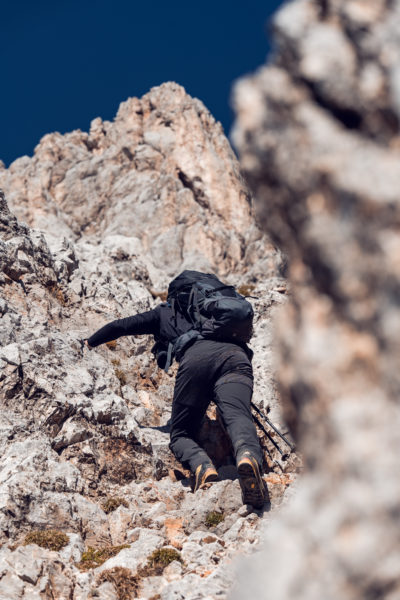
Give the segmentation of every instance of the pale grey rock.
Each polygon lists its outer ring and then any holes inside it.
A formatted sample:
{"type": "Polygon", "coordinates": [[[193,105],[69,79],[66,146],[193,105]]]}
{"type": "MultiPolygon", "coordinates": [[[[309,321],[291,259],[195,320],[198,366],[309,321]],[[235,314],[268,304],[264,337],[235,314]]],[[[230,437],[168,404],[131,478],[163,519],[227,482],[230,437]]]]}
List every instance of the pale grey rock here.
{"type": "Polygon", "coordinates": [[[42,441],[32,439],[21,442],[15,442],[4,451],[1,462],[0,479],[1,486],[0,501],[0,506],[2,513],[0,517],[0,531],[4,534],[16,533],[16,528],[22,520],[44,525],[48,523],[49,515],[40,517],[37,509],[46,510],[43,504],[43,497],[48,493],[52,493],[57,506],[64,501],[63,493],[83,491],[83,483],[79,475],[79,471],[72,465],[67,463],[59,463],[54,459],[53,454],[48,444],[42,441]]]}
{"type": "Polygon", "coordinates": [[[159,592],[166,586],[167,580],[162,576],[149,576],[141,582],[140,596],[138,597],[143,599],[150,598],[159,595],[159,592]]]}
{"type": "Polygon", "coordinates": [[[65,547],[60,550],[59,554],[62,561],[69,562],[78,563],[81,559],[82,554],[85,548],[81,535],[76,533],[68,533],[69,543],[65,547]]]}
{"type": "Polygon", "coordinates": [[[18,344],[14,343],[7,345],[0,349],[0,358],[4,361],[9,364],[18,366],[20,363],[20,357],[19,353],[18,344]]]}
{"type": "MultiPolygon", "coordinates": [[[[240,491],[228,444],[211,408],[205,424],[207,448],[219,465],[222,481],[194,496],[188,476],[169,451],[169,425],[175,368],[167,375],[157,368],[149,353],[153,342],[148,337],[120,338],[114,347],[104,345],[89,352],[80,342],[107,322],[153,308],[161,301],[171,277],[184,267],[216,271],[223,278],[236,284],[250,284],[260,327],[265,323],[267,340],[261,335],[255,338],[257,403],[264,408],[270,403],[278,408],[274,385],[270,326],[274,307],[286,298],[274,289],[283,282],[279,275],[285,260],[254,222],[250,197],[229,144],[206,108],[174,83],[155,88],[141,100],[131,99],[122,104],[114,122],[93,121],[90,133],[51,134],[43,138],[32,158],[24,157],[0,172],[0,185],[5,187],[11,206],[30,226],[22,225],[11,212],[0,193],[0,402],[3,416],[0,428],[0,542],[14,547],[1,580],[9,591],[9,597],[82,599],[116,593],[108,584],[99,585],[98,576],[106,568],[144,566],[153,550],[167,545],[182,550],[187,544],[188,567],[175,563],[164,574],[142,584],[167,597],[192,597],[223,597],[230,585],[227,569],[233,556],[247,546],[245,537],[260,525],[245,523],[241,538],[224,545],[224,535],[233,528],[241,505],[240,491]],[[29,530],[55,528],[67,533],[71,542],[58,553],[36,548],[43,569],[35,583],[20,580],[11,561],[29,530]],[[132,544],[98,569],[83,573],[75,566],[85,549],[126,544],[132,544]],[[211,531],[205,525],[206,514],[214,509],[226,513],[223,523],[211,531]],[[102,509],[107,498],[122,498],[128,503],[107,514],[102,509]],[[197,532],[201,537],[189,540],[197,532]]],[[[26,577],[34,572],[36,558],[28,558],[25,549],[26,577]]],[[[273,457],[279,458],[272,444],[265,440],[273,457]]]]}
{"type": "Polygon", "coordinates": [[[30,545],[18,548],[12,554],[9,559],[9,566],[12,567],[16,574],[22,581],[35,585],[37,582],[42,571],[43,561],[40,557],[40,550],[38,553],[38,547],[34,545],[30,545]]]}
{"type": "Polygon", "coordinates": [[[97,503],[93,502],[79,494],[75,494],[71,500],[71,511],[74,517],[73,521],[78,520],[79,528],[84,539],[86,547],[100,545],[110,545],[110,534],[108,520],[106,515],[102,509],[97,503]]]}
{"type": "Polygon", "coordinates": [[[52,446],[56,451],[60,451],[70,445],[81,442],[92,437],[92,433],[87,428],[86,424],[80,421],[79,419],[73,417],[64,423],[60,432],[52,441],[52,446]]]}
{"type": "Polygon", "coordinates": [[[112,259],[119,260],[125,260],[142,254],[143,250],[140,239],[132,236],[116,235],[110,235],[103,238],[102,244],[104,249],[112,259]]]}
{"type": "Polygon", "coordinates": [[[110,394],[110,393],[102,397],[97,396],[92,403],[93,418],[99,423],[111,424],[116,421],[121,420],[127,417],[129,413],[127,406],[123,399],[115,394],[110,394]]]}
{"type": "MultiPolygon", "coordinates": [[[[291,299],[277,316],[275,329],[277,378],[284,416],[304,456],[305,471],[295,493],[282,511],[272,514],[265,533],[264,550],[243,563],[239,583],[230,597],[234,600],[245,597],[288,599],[352,599],[399,597],[400,563],[395,564],[400,545],[397,517],[400,493],[397,471],[399,440],[399,372],[393,357],[399,354],[398,303],[393,294],[399,281],[397,220],[399,176],[399,121],[396,74],[398,70],[400,39],[399,31],[400,1],[363,2],[359,0],[298,1],[286,3],[275,19],[276,49],[269,63],[238,83],[234,94],[237,116],[233,137],[264,228],[287,255],[291,299]]],[[[280,486],[275,473],[266,477],[271,489],[280,486]]],[[[279,417],[279,410],[272,409],[273,420],[279,417]]]]}
{"type": "Polygon", "coordinates": [[[182,545],[181,553],[184,560],[192,569],[206,569],[210,564],[219,562],[222,551],[221,547],[217,542],[201,545],[192,541],[188,541],[182,545]]]}
{"type": "Polygon", "coordinates": [[[121,567],[131,569],[134,573],[139,566],[144,566],[147,562],[147,558],[151,555],[153,551],[163,546],[165,541],[164,538],[153,530],[143,530],[139,534],[138,538],[135,542],[131,543],[130,547],[122,550],[114,557],[110,558],[101,566],[96,569],[97,573],[116,567],[121,567]]]}
{"type": "Polygon", "coordinates": [[[23,597],[24,591],[25,586],[23,582],[16,574],[9,572],[2,577],[0,581],[0,600],[18,600],[23,597]]]}
{"type": "MultiPolygon", "coordinates": [[[[0,171],[0,185],[5,191],[19,216],[39,229],[46,231],[44,215],[49,216],[49,232],[57,230],[69,240],[75,241],[81,230],[90,235],[114,238],[114,244],[124,236],[131,250],[140,239],[140,255],[146,255],[145,264],[152,263],[153,285],[165,285],[169,277],[184,267],[197,266],[215,270],[222,269],[221,274],[226,275],[233,270],[243,270],[242,256],[248,231],[253,225],[248,193],[240,174],[235,157],[221,129],[200,101],[191,99],[181,87],[172,82],[151,90],[142,100],[130,99],[121,105],[114,122],[105,124],[99,119],[89,133],[73,132],[64,136],[53,134],[45,136],[37,147],[33,158],[14,162],[8,171],[0,171]],[[81,210],[81,198],[85,198],[85,211],[81,210]],[[144,233],[142,223],[152,224],[144,233]],[[32,207],[40,205],[40,216],[32,207]]],[[[75,259],[66,251],[55,253],[57,263],[62,255],[67,278],[76,265],[75,259]]],[[[264,247],[273,262],[276,251],[265,239],[264,247]]],[[[254,257],[247,255],[247,269],[254,267],[254,257]]]]}
{"type": "Polygon", "coordinates": [[[118,598],[118,594],[114,586],[110,582],[106,582],[97,587],[96,592],[96,596],[94,596],[100,600],[119,600],[118,598]]]}
{"type": "Polygon", "coordinates": [[[66,600],[71,597],[72,588],[71,577],[74,571],[60,562],[57,553],[39,547],[35,545],[21,546],[13,551],[3,547],[1,551],[0,561],[3,571],[3,576],[0,581],[0,597],[5,598],[9,592],[8,598],[27,598],[41,599],[47,595],[52,594],[66,600]],[[7,568],[3,570],[6,563],[7,568]]]}
{"type": "Polygon", "coordinates": [[[212,575],[205,577],[195,574],[189,573],[180,581],[174,581],[165,586],[160,595],[163,600],[212,600],[215,598],[224,596],[231,585],[230,577],[232,576],[228,565],[225,565],[224,574],[219,570],[212,575]]]}
{"type": "Polygon", "coordinates": [[[67,394],[73,394],[79,393],[88,394],[92,393],[94,385],[93,378],[87,369],[79,366],[76,366],[69,369],[63,382],[63,388],[67,394]]]}
{"type": "Polygon", "coordinates": [[[75,571],[74,576],[74,580],[75,586],[73,594],[73,600],[86,600],[93,591],[94,587],[94,576],[92,572],[85,572],[75,571]]]}
{"type": "Polygon", "coordinates": [[[168,582],[180,580],[182,576],[182,569],[183,571],[182,563],[176,560],[173,560],[163,571],[163,576],[168,582]]]}
{"type": "Polygon", "coordinates": [[[131,510],[121,506],[114,511],[108,515],[108,522],[111,540],[112,545],[116,546],[121,545],[129,541],[129,528],[131,525],[133,516],[131,510]]]}

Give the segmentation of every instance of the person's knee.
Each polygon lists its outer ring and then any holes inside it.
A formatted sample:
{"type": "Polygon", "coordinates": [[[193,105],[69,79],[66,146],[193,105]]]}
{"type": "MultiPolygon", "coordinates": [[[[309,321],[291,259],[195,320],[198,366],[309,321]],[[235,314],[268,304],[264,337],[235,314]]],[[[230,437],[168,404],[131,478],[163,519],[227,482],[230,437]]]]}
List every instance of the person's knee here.
{"type": "Polygon", "coordinates": [[[215,391],[216,402],[218,402],[223,406],[225,402],[232,406],[236,405],[239,408],[245,408],[250,410],[250,405],[253,392],[253,384],[252,379],[245,378],[242,376],[238,377],[234,377],[218,382],[215,391]]]}
{"type": "Polygon", "coordinates": [[[169,444],[169,448],[175,455],[174,448],[179,438],[175,438],[171,437],[170,440],[169,444]]]}
{"type": "Polygon", "coordinates": [[[170,447],[181,437],[177,431],[171,431],[170,436],[170,441],[169,445],[170,447]]]}

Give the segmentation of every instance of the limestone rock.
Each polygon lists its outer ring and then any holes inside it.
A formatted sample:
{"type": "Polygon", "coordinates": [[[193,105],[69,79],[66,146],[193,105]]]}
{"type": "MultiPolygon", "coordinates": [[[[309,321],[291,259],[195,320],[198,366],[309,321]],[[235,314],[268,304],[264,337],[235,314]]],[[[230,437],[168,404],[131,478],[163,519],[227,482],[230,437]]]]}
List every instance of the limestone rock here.
{"type": "MultiPolygon", "coordinates": [[[[262,235],[254,223],[248,190],[241,177],[237,161],[219,123],[215,121],[201,102],[188,96],[182,87],[174,83],[167,83],[150,90],[142,99],[132,98],[121,104],[114,122],[93,121],[89,133],[77,131],[62,136],[58,133],[46,135],[37,146],[33,158],[23,157],[17,160],[6,170],[0,171],[0,184],[16,214],[30,225],[45,231],[56,242],[63,236],[68,240],[78,240],[83,234],[97,244],[102,239],[115,261],[124,262],[133,251],[151,272],[154,288],[165,285],[167,279],[184,268],[195,268],[217,271],[224,276],[237,271],[260,271],[257,259],[263,258],[264,275],[273,275],[280,264],[279,254],[264,236],[256,252],[246,252],[247,240],[251,236],[254,250],[262,235]]],[[[76,264],[74,256],[67,258],[68,249],[60,250],[69,277],[76,264]]]]}
{"type": "Polygon", "coordinates": [[[269,528],[264,553],[245,568],[241,584],[231,598],[274,596],[275,600],[397,598],[400,593],[400,538],[396,518],[399,508],[400,484],[397,472],[400,412],[397,400],[400,381],[396,361],[399,351],[398,285],[399,281],[397,214],[399,181],[399,31],[400,3],[351,0],[299,0],[285,4],[274,20],[276,50],[271,62],[237,84],[235,94],[237,116],[234,137],[247,181],[251,186],[264,227],[287,255],[293,300],[287,304],[277,323],[278,349],[278,380],[285,416],[304,456],[306,470],[295,496],[269,528]]]}
{"type": "Polygon", "coordinates": [[[256,296],[257,334],[253,342],[255,352],[256,405],[265,411],[270,407],[277,425],[282,421],[273,376],[271,321],[276,307],[286,301],[285,283],[281,276],[282,256],[254,223],[250,198],[236,160],[221,129],[201,103],[189,97],[179,85],[166,83],[140,99],[131,99],[122,105],[113,124],[95,120],[89,133],[51,134],[42,139],[32,158],[22,157],[0,172],[0,181],[14,210],[29,226],[20,223],[0,195],[0,405],[3,413],[0,428],[0,598],[75,598],[116,598],[119,593],[114,584],[100,580],[101,572],[116,568],[129,569],[133,578],[138,567],[145,568],[152,550],[169,545],[185,554],[185,564],[170,565],[162,575],[141,576],[138,583],[142,596],[201,598],[223,596],[231,585],[229,566],[235,554],[250,551],[258,538],[260,523],[281,501],[298,467],[294,456],[282,463],[273,437],[259,431],[265,450],[266,469],[276,476],[270,491],[270,502],[254,521],[242,508],[239,484],[230,445],[211,406],[199,436],[218,467],[222,481],[193,495],[189,475],[173,458],[168,446],[175,366],[168,375],[158,369],[150,354],[152,340],[147,337],[123,338],[89,352],[81,341],[109,321],[152,308],[161,300],[170,276],[185,267],[215,271],[222,277],[243,286],[243,293],[256,296]],[[22,544],[28,531],[49,528],[62,530],[70,542],[58,552],[22,544]],[[129,545],[96,569],[81,571],[80,561],[88,548],[107,549],[129,545]],[[216,510],[224,514],[222,522],[211,530],[207,526],[207,514],[216,510]]]}

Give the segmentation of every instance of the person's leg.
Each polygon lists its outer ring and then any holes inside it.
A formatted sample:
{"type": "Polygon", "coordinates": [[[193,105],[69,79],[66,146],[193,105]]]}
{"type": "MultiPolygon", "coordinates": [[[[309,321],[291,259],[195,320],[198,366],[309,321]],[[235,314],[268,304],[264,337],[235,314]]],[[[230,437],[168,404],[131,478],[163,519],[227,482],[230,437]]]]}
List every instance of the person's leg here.
{"type": "Polygon", "coordinates": [[[250,403],[252,395],[252,382],[250,378],[247,384],[242,381],[223,383],[215,388],[215,400],[232,443],[235,455],[242,495],[242,503],[252,505],[257,508],[262,508],[265,500],[265,492],[264,483],[261,476],[262,468],[262,454],[255,426],[251,414],[250,403]]]}
{"type": "Polygon", "coordinates": [[[184,467],[190,469],[193,473],[200,464],[211,461],[206,453],[193,439],[195,437],[204,416],[207,406],[188,406],[180,403],[174,400],[172,409],[170,439],[170,448],[178,461],[182,463],[184,467]]]}
{"type": "Polygon", "coordinates": [[[215,401],[233,446],[235,457],[237,460],[247,450],[255,457],[261,469],[262,465],[262,454],[255,425],[251,413],[252,383],[252,379],[246,379],[243,375],[238,377],[238,381],[232,381],[233,377],[230,377],[231,381],[225,383],[217,384],[215,390],[215,401]]]}
{"type": "Polygon", "coordinates": [[[250,504],[257,508],[262,508],[265,501],[265,486],[261,476],[262,468],[262,453],[251,411],[251,402],[253,387],[253,377],[251,363],[246,354],[238,349],[232,349],[231,357],[225,362],[214,388],[214,398],[228,433],[231,439],[234,450],[242,494],[242,500],[244,504],[250,504]]]}
{"type": "Polygon", "coordinates": [[[196,443],[195,438],[212,397],[212,386],[210,382],[210,374],[207,368],[207,354],[199,348],[189,348],[182,361],[176,378],[171,418],[170,447],[175,456],[183,465],[191,470],[195,477],[194,492],[205,484],[217,479],[218,475],[207,453],[196,443]]]}

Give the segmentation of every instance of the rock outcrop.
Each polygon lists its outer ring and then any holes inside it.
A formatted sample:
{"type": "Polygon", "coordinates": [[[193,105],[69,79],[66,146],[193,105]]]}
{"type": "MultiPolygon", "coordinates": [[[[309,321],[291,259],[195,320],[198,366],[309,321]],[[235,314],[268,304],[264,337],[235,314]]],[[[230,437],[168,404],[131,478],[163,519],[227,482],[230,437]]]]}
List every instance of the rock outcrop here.
{"type": "MultiPolygon", "coordinates": [[[[281,255],[254,224],[248,194],[232,152],[218,126],[200,102],[190,99],[179,86],[170,83],[153,90],[141,100],[132,99],[123,104],[114,123],[94,122],[90,133],[50,134],[41,141],[33,158],[23,157],[0,173],[0,185],[5,189],[16,218],[0,195],[0,343],[0,403],[3,417],[0,432],[0,599],[117,599],[137,596],[186,599],[222,597],[232,584],[231,561],[236,554],[252,550],[258,539],[261,523],[270,514],[249,512],[241,505],[240,489],[227,440],[211,408],[199,435],[219,468],[221,481],[193,496],[188,475],[174,460],[167,445],[174,372],[168,375],[158,370],[150,355],[151,340],[145,337],[124,338],[90,352],[82,348],[81,340],[108,321],[154,307],[160,300],[168,279],[183,267],[208,268],[243,285],[243,292],[259,297],[254,301],[257,317],[255,347],[256,404],[279,423],[280,413],[273,377],[271,318],[276,307],[285,302],[286,283],[280,276],[281,255]],[[60,549],[38,546],[43,530],[51,536],[56,529],[67,536],[67,544],[60,549]],[[161,568],[148,561],[155,550],[173,557],[172,548],[180,552],[180,558],[161,568]]],[[[271,429],[271,439],[262,434],[271,507],[278,505],[298,469],[298,460],[293,454],[284,461],[275,445],[279,441],[271,429]]]]}
{"type": "Polygon", "coordinates": [[[288,255],[293,300],[288,304],[278,326],[279,348],[279,384],[287,420],[301,447],[306,469],[295,498],[269,529],[265,551],[248,566],[242,585],[231,598],[251,597],[283,599],[396,599],[400,597],[400,535],[397,522],[400,504],[400,481],[397,474],[400,444],[399,375],[397,360],[400,350],[398,197],[400,186],[400,61],[400,1],[320,0],[299,0],[289,3],[275,16],[274,27],[276,48],[271,62],[237,84],[235,99],[237,115],[234,136],[245,175],[256,198],[260,216],[267,231],[288,255]]]}
{"type": "Polygon", "coordinates": [[[153,272],[153,280],[158,274],[162,281],[183,269],[193,267],[219,271],[224,276],[238,271],[256,275],[270,276],[275,274],[280,260],[279,254],[254,224],[249,193],[240,175],[238,163],[221,128],[199,100],[193,99],[177,84],[169,83],[153,89],[141,99],[132,98],[121,104],[114,122],[103,122],[99,117],[93,121],[89,133],[77,131],[64,135],[56,133],[46,135],[37,146],[33,158],[23,157],[11,164],[8,170],[0,170],[0,185],[17,217],[59,239],[63,235],[72,241],[90,237],[103,244],[112,244],[115,236],[130,237],[130,251],[142,251],[153,272]],[[257,262],[258,273],[251,272],[257,262]]]}

